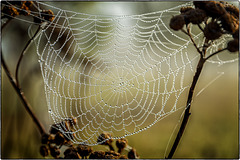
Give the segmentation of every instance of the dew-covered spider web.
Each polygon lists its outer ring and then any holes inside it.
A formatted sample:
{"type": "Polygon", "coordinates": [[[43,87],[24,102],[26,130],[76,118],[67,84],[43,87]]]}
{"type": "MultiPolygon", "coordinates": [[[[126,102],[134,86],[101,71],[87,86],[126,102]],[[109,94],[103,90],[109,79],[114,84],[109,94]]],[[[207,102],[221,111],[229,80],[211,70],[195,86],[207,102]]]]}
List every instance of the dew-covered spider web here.
{"type": "MultiPolygon", "coordinates": [[[[59,129],[75,143],[83,143],[91,145],[98,144],[97,139],[100,134],[104,132],[108,132],[112,134],[113,138],[118,138],[133,135],[149,128],[162,119],[181,108],[185,108],[187,95],[196,67],[199,57],[188,36],[180,32],[172,31],[168,26],[170,19],[173,15],[179,14],[180,7],[190,5],[192,3],[187,3],[169,9],[138,15],[121,15],[117,16],[105,15],[93,15],[65,10],[39,2],[37,4],[53,11],[55,16],[54,21],[45,23],[41,30],[37,40],[37,52],[44,82],[46,98],[50,116],[59,129]],[[73,118],[77,119],[77,123],[72,125],[71,129],[66,127],[62,122],[71,120],[73,118]]],[[[226,58],[220,54],[211,58],[208,62],[212,63],[223,64],[235,61],[237,60],[236,56],[231,55],[226,58]]],[[[227,37],[223,37],[214,43],[208,50],[208,54],[212,53],[225,46],[227,37]]],[[[202,40],[203,36],[199,30],[192,28],[192,35],[198,46],[202,46],[202,40]]]]}

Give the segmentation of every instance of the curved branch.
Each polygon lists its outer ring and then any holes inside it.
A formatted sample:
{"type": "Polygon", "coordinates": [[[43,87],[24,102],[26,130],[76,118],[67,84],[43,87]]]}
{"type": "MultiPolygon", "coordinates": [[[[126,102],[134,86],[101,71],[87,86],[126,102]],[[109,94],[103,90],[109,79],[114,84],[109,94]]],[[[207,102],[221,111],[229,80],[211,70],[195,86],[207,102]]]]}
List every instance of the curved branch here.
{"type": "Polygon", "coordinates": [[[22,59],[26,52],[26,51],[30,45],[31,43],[35,38],[40,30],[40,25],[37,30],[31,39],[28,40],[30,41],[28,41],[20,55],[19,60],[18,60],[15,72],[16,84],[19,88],[20,87],[18,77],[19,67],[22,59]]]}
{"type": "Polygon", "coordinates": [[[16,92],[20,98],[25,108],[33,120],[34,122],[37,126],[39,131],[42,135],[46,133],[46,132],[42,124],[39,120],[34,113],[31,108],[32,108],[31,105],[30,105],[21,89],[17,86],[16,81],[13,77],[4,60],[2,54],[2,50],[1,52],[1,63],[3,67],[3,68],[5,71],[9,80],[16,92]]]}
{"type": "Polygon", "coordinates": [[[225,49],[221,49],[217,51],[205,58],[206,60],[219,53],[225,50],[227,50],[227,48],[223,48],[225,49]]]}

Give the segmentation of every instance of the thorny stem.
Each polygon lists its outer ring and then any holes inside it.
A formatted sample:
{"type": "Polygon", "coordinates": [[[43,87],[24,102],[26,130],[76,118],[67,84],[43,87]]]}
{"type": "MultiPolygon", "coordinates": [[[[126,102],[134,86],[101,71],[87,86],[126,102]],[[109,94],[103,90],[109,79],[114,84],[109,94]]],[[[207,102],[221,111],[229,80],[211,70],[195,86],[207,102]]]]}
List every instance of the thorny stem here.
{"type": "Polygon", "coordinates": [[[15,72],[16,84],[20,89],[20,87],[18,78],[19,68],[20,64],[22,59],[26,52],[26,51],[30,45],[31,43],[35,38],[40,30],[41,27],[39,26],[37,30],[31,39],[29,39],[29,40],[25,46],[21,53],[18,61],[17,64],[15,72]]]}
{"type": "MultiPolygon", "coordinates": [[[[1,65],[2,65],[11,84],[20,98],[26,110],[29,114],[34,122],[36,124],[41,135],[45,134],[46,132],[42,124],[39,120],[35,114],[32,110],[32,108],[24,94],[24,93],[18,85],[16,80],[12,75],[2,55],[2,49],[1,51],[1,65]]],[[[2,26],[1,30],[3,30],[3,28],[11,21],[9,20],[2,26]]],[[[25,48],[27,48],[26,46],[25,48]]]]}

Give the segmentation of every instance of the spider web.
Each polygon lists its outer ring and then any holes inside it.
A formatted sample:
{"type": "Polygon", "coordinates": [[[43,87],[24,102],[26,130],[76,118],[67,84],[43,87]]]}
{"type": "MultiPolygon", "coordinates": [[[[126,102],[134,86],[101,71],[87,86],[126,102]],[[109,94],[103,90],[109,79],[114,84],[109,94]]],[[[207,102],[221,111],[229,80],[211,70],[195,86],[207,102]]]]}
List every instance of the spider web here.
{"type": "MultiPolygon", "coordinates": [[[[40,32],[37,43],[37,52],[44,82],[46,98],[50,114],[55,124],[57,124],[59,130],[75,143],[82,143],[90,145],[98,144],[97,137],[104,132],[108,132],[112,134],[114,138],[126,137],[140,132],[149,128],[162,119],[181,108],[185,107],[187,93],[191,83],[199,57],[188,37],[182,33],[174,32],[169,29],[168,24],[172,15],[178,14],[181,7],[192,4],[188,3],[165,10],[138,15],[109,16],[103,15],[92,15],[65,10],[48,5],[45,3],[38,2],[37,4],[52,10],[55,16],[54,20],[45,24],[40,32]],[[62,122],[70,121],[73,118],[77,119],[77,123],[72,125],[71,130],[62,122]]],[[[215,56],[207,62],[220,64],[230,63],[236,61],[236,57],[225,57],[215,56]]],[[[208,55],[225,46],[227,36],[222,38],[214,43],[208,50],[208,55]]],[[[198,46],[202,46],[202,42],[203,36],[200,31],[192,28],[192,35],[198,46]]]]}

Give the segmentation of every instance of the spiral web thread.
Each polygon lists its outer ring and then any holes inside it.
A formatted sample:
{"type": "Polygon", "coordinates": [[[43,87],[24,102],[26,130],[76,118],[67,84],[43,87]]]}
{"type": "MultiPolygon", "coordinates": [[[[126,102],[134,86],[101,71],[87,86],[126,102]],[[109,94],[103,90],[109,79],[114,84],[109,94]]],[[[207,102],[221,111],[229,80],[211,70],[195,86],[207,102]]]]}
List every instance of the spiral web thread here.
{"type": "MultiPolygon", "coordinates": [[[[189,37],[179,32],[171,31],[168,26],[169,21],[172,15],[179,14],[180,8],[187,5],[191,5],[191,3],[184,4],[170,9],[138,15],[118,16],[110,16],[92,15],[64,10],[39,2],[37,4],[53,11],[55,16],[53,22],[47,22],[42,29],[37,42],[37,52],[44,82],[47,104],[49,108],[49,113],[59,130],[75,143],[82,143],[90,145],[98,144],[97,139],[100,134],[104,132],[108,132],[112,134],[114,138],[120,138],[138,133],[149,128],[162,119],[179,109],[185,107],[187,93],[194,73],[199,56],[193,47],[189,37]],[[67,122],[72,123],[71,128],[62,122],[67,122]],[[78,120],[76,124],[71,121],[72,117],[78,120]]],[[[222,37],[209,48],[208,53],[210,54],[225,46],[226,37],[222,37]]],[[[207,62],[214,63],[223,64],[237,61],[236,57],[227,60],[216,55],[207,62]]],[[[199,47],[202,46],[202,35],[199,30],[192,29],[192,35],[199,47]]]]}

